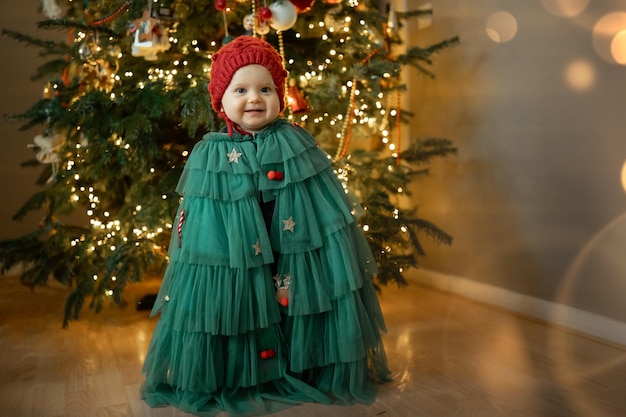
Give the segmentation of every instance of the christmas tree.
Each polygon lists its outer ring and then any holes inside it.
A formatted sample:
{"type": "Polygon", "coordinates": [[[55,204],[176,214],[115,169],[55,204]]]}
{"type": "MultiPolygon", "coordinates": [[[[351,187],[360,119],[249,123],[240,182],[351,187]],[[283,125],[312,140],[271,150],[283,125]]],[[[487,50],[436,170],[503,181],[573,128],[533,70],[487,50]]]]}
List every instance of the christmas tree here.
{"type": "Polygon", "coordinates": [[[44,84],[44,97],[23,113],[12,117],[25,129],[38,128],[36,156],[23,164],[41,170],[40,188],[13,217],[18,220],[33,211],[43,213],[40,227],[27,235],[0,242],[0,262],[4,272],[19,264],[25,265],[20,281],[33,287],[47,284],[49,276],[71,287],[65,310],[64,325],[77,318],[86,301],[98,312],[109,301],[124,305],[124,287],[149,275],[160,274],[167,261],[167,245],[177,226],[171,223],[180,198],[173,192],[189,152],[207,131],[220,130],[222,121],[213,113],[207,89],[212,53],[232,38],[246,34],[265,38],[278,49],[290,74],[286,117],[310,131],[334,161],[337,174],[364,208],[357,216],[379,264],[378,284],[406,284],[404,273],[417,265],[423,253],[420,238],[425,235],[439,243],[449,244],[452,237],[432,223],[419,217],[405,202],[411,182],[428,173],[429,160],[455,152],[450,140],[437,138],[406,140],[401,127],[411,114],[399,106],[405,87],[400,77],[405,66],[432,77],[428,67],[434,55],[459,43],[454,37],[435,44],[393,53],[400,44],[399,25],[429,11],[396,12],[380,9],[366,0],[233,0],[67,1],[60,5],[49,0],[42,4],[47,18],[38,24],[42,29],[62,32],[58,41],[39,40],[5,28],[2,34],[38,48],[50,59],[34,76],[44,84]]]}

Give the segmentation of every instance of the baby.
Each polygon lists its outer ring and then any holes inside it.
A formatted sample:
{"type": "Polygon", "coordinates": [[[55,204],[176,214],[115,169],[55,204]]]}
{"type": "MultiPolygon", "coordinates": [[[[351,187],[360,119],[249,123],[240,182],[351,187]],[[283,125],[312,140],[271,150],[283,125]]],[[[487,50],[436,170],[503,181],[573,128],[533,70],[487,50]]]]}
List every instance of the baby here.
{"type": "Polygon", "coordinates": [[[305,130],[279,117],[285,105],[286,71],[281,57],[267,41],[244,35],[223,46],[213,57],[209,87],[213,109],[226,121],[226,131],[209,133],[193,148],[176,190],[184,197],[176,215],[176,225],[169,248],[170,261],[152,315],[160,313],[143,369],[146,376],[141,395],[150,406],[171,405],[199,415],[214,415],[223,410],[233,415],[256,415],[270,413],[301,402],[352,404],[356,402],[372,403],[376,392],[373,382],[389,380],[381,334],[386,329],[371,279],[377,270],[364,235],[356,223],[342,186],[335,175],[328,157],[305,130]]]}

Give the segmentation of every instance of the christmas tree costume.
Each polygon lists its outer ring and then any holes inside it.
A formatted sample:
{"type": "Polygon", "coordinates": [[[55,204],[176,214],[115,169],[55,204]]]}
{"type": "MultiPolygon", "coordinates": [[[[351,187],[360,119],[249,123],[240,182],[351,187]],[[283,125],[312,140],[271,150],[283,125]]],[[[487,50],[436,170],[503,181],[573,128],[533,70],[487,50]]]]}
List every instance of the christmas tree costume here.
{"type": "Polygon", "coordinates": [[[304,401],[353,403],[373,401],[375,393],[369,378],[386,379],[388,374],[380,333],[385,328],[371,279],[376,270],[369,248],[353,217],[345,192],[332,170],[329,159],[306,131],[280,119],[256,135],[209,133],[197,144],[186,165],[176,190],[184,197],[178,212],[169,251],[170,262],[152,314],[161,313],[144,366],[147,377],[141,394],[150,405],[170,405],[199,414],[213,415],[223,409],[235,414],[260,414],[275,411],[278,404],[304,401]],[[273,201],[274,209],[267,228],[260,202],[273,201]],[[273,180],[267,177],[270,170],[280,174],[273,180]]]}

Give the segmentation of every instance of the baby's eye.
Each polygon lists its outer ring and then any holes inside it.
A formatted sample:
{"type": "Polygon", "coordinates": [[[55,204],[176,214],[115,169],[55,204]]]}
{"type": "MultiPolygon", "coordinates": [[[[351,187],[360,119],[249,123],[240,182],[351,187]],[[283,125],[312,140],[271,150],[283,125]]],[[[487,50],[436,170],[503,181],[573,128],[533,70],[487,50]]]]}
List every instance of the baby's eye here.
{"type": "Polygon", "coordinates": [[[234,91],[237,93],[242,94],[246,92],[247,91],[243,88],[238,88],[234,91]]]}
{"type": "Polygon", "coordinates": [[[264,87],[260,90],[264,93],[267,93],[272,91],[271,87],[264,87]]]}

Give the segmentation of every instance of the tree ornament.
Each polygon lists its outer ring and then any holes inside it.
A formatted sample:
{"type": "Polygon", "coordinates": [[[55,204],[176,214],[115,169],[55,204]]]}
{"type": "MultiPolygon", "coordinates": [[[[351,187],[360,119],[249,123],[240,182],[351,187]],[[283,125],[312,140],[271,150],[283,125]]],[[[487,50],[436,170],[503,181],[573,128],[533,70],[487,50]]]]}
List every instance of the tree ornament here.
{"type": "Polygon", "coordinates": [[[169,49],[170,45],[166,29],[161,28],[157,20],[150,16],[150,11],[146,9],[140,19],[136,19],[133,23],[130,30],[134,35],[134,41],[132,47],[132,55],[138,57],[143,57],[148,61],[153,61],[157,59],[157,53],[169,49]]]}
{"type": "Polygon", "coordinates": [[[270,31],[270,26],[268,22],[269,21],[260,21],[258,22],[257,23],[257,33],[261,35],[267,35],[270,31]]]}
{"type": "Polygon", "coordinates": [[[289,0],[296,8],[297,9],[297,13],[304,13],[310,11],[313,6],[315,2],[315,0],[289,0]]]}
{"type": "Polygon", "coordinates": [[[34,139],[34,144],[27,145],[30,147],[39,149],[36,155],[36,160],[43,164],[51,164],[52,170],[51,176],[47,179],[46,183],[51,183],[54,179],[59,169],[60,158],[58,154],[66,140],[65,136],[57,133],[47,133],[37,135],[34,139]]]}
{"type": "Polygon", "coordinates": [[[214,5],[217,10],[222,11],[226,11],[227,7],[227,0],[215,0],[215,4],[214,5]]]}
{"type": "Polygon", "coordinates": [[[49,20],[50,19],[59,19],[61,15],[62,11],[60,7],[57,4],[55,0],[43,0],[42,2],[42,6],[43,12],[49,20]]]}
{"type": "Polygon", "coordinates": [[[393,38],[397,36],[398,34],[397,29],[398,31],[398,23],[397,18],[393,4],[391,4],[389,9],[389,13],[387,22],[386,31],[387,35],[389,38],[393,38]]]}
{"type": "Polygon", "coordinates": [[[338,4],[342,1],[340,0],[323,0],[325,3],[330,4],[338,4]]]}
{"type": "Polygon", "coordinates": [[[271,19],[272,17],[272,12],[270,8],[268,7],[264,7],[259,10],[259,19],[262,21],[267,21],[271,19]]]}
{"type": "Polygon", "coordinates": [[[246,32],[246,35],[252,35],[254,31],[255,27],[255,17],[253,14],[249,14],[245,16],[244,17],[242,23],[243,26],[246,32]]]}
{"type": "Polygon", "coordinates": [[[277,31],[285,31],[293,27],[297,19],[297,11],[294,5],[289,0],[279,0],[269,5],[269,8],[273,14],[269,22],[270,26],[277,31]]]}
{"type": "Polygon", "coordinates": [[[328,11],[324,17],[324,21],[325,25],[329,30],[333,30],[336,32],[340,32],[343,28],[345,24],[343,19],[338,16],[342,11],[342,7],[343,6],[339,5],[332,8],[328,11]]]}
{"type": "Polygon", "coordinates": [[[93,53],[93,49],[89,41],[85,41],[79,46],[78,51],[79,56],[82,61],[87,61],[91,58],[93,53]]]}
{"type": "Polygon", "coordinates": [[[287,93],[288,97],[287,99],[289,107],[292,113],[295,114],[306,112],[308,109],[308,104],[306,100],[300,91],[297,84],[296,80],[292,77],[289,81],[289,85],[287,93]]]}
{"type": "Polygon", "coordinates": [[[117,71],[118,67],[117,61],[114,69],[111,64],[111,63],[101,58],[94,61],[83,64],[80,74],[81,83],[89,88],[92,87],[98,90],[109,92],[111,91],[115,83],[114,75],[117,71]]]}

